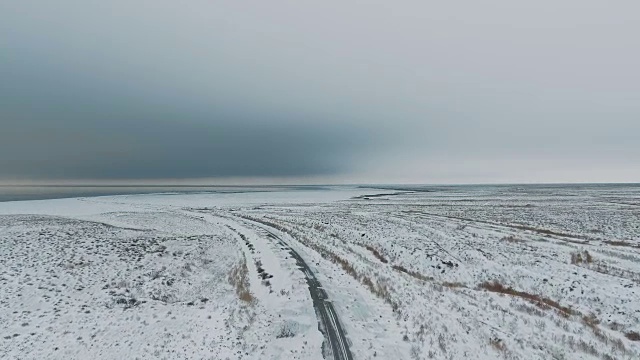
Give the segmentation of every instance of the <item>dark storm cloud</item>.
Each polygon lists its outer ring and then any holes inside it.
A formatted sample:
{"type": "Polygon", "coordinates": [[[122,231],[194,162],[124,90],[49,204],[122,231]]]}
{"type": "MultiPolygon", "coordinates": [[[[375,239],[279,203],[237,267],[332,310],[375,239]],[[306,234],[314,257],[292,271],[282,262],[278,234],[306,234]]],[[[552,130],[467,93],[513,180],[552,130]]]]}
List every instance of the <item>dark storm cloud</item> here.
{"type": "Polygon", "coordinates": [[[635,181],[639,180],[640,134],[640,49],[637,45],[639,2],[621,0],[614,6],[598,0],[545,0],[525,3],[502,0],[448,2],[422,1],[326,1],[309,4],[297,1],[247,2],[192,1],[188,5],[170,1],[24,1],[0,2],[0,179],[181,178],[228,176],[295,177],[330,176],[364,182],[605,181],[635,181]]]}
{"type": "Polygon", "coordinates": [[[6,173],[36,179],[109,179],[190,178],[220,176],[292,176],[334,174],[342,172],[348,159],[345,155],[351,153],[349,129],[301,127],[293,125],[279,126],[255,124],[250,127],[228,123],[220,123],[216,125],[196,125],[181,123],[155,121],[143,123],[135,125],[112,122],[118,128],[91,127],[80,126],[71,128],[65,124],[51,124],[30,129],[20,128],[6,129],[0,137],[0,150],[3,154],[0,165],[6,173]]]}
{"type": "Polygon", "coordinates": [[[163,102],[151,96],[132,92],[125,87],[75,75],[50,72],[34,74],[40,70],[17,64],[2,75],[17,87],[1,87],[0,95],[4,121],[0,135],[0,168],[5,177],[40,179],[126,179],[222,177],[237,176],[301,176],[343,173],[352,155],[367,145],[366,137],[348,124],[333,124],[326,126],[322,119],[298,119],[305,113],[281,111],[276,113],[252,108],[250,103],[237,108],[211,107],[193,102],[187,106],[167,100],[163,102]]]}
{"type": "MultiPolygon", "coordinates": [[[[256,95],[254,88],[269,88],[276,93],[280,91],[277,84],[265,85],[263,79],[243,77],[244,85],[224,78],[225,64],[217,61],[215,48],[196,69],[189,69],[189,62],[197,55],[192,52],[176,55],[181,64],[165,64],[151,54],[145,59],[112,51],[131,51],[136,45],[147,46],[144,42],[127,42],[124,34],[107,36],[106,40],[124,41],[114,49],[109,43],[96,44],[87,36],[54,28],[52,38],[47,33],[47,19],[64,28],[66,17],[92,29],[88,19],[74,20],[74,7],[68,6],[69,15],[48,15],[45,10],[28,9],[45,17],[44,25],[25,19],[13,21],[2,30],[9,35],[2,45],[7,52],[0,62],[0,115],[3,121],[0,136],[0,178],[35,179],[129,179],[227,177],[292,177],[340,174],[347,171],[353,156],[368,147],[367,130],[333,117],[330,122],[321,111],[309,111],[295,103],[296,98],[292,96],[289,104],[268,100],[269,94],[256,95]]],[[[150,51],[170,52],[186,50],[175,43],[175,48],[150,51]]],[[[139,32],[144,30],[133,24],[127,24],[139,32]]],[[[70,26],[74,30],[82,30],[81,26],[70,26]]]]}

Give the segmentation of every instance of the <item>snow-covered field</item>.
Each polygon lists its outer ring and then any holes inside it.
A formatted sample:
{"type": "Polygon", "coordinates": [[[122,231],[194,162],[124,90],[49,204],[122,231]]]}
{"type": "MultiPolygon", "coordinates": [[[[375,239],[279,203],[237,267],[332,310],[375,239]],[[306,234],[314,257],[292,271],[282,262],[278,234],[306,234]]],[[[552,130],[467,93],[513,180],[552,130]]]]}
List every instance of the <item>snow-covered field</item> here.
{"type": "Polygon", "coordinates": [[[231,194],[139,195],[0,203],[0,359],[166,358],[171,359],[316,359],[332,357],[321,333],[307,282],[309,275],[299,269],[289,249],[300,254],[326,292],[347,339],[353,359],[640,359],[640,186],[489,186],[479,187],[406,188],[381,190],[339,187],[328,190],[290,190],[231,194]]]}

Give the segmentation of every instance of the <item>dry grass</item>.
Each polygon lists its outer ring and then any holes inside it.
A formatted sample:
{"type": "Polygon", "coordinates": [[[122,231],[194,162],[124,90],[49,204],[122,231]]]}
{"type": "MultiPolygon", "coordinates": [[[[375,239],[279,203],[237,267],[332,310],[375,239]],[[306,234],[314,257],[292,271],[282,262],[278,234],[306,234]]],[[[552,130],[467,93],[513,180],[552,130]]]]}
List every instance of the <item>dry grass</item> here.
{"type": "Polygon", "coordinates": [[[599,358],[603,360],[613,360],[619,358],[637,358],[635,357],[628,357],[630,354],[623,344],[621,340],[609,340],[608,345],[612,346],[612,350],[619,356],[614,356],[606,353],[606,349],[597,343],[592,341],[574,337],[573,335],[566,335],[566,334],[559,337],[553,336],[555,342],[562,343],[569,349],[591,355],[591,356],[599,358]],[[621,354],[624,357],[619,357],[621,354]]]}
{"type": "MultiPolygon", "coordinates": [[[[544,317],[542,310],[555,309],[561,317],[558,321],[574,316],[574,319],[579,321],[593,332],[596,341],[571,340],[573,350],[595,355],[604,359],[612,358],[602,351],[598,342],[610,346],[615,353],[624,354],[629,354],[629,350],[625,348],[623,339],[618,339],[607,331],[600,328],[600,321],[593,315],[585,315],[580,312],[551,299],[538,295],[514,289],[494,281],[480,284],[477,288],[523,299],[534,306],[524,306],[520,310],[533,315],[544,317]]],[[[376,274],[367,273],[364,269],[357,270],[348,260],[314,239],[307,238],[295,225],[285,227],[278,222],[265,219],[241,216],[249,220],[260,222],[288,234],[302,243],[316,251],[324,258],[340,266],[342,270],[361,283],[374,294],[390,304],[394,309],[399,311],[397,302],[393,299],[394,291],[388,279],[382,279],[376,274]]],[[[406,268],[400,265],[392,265],[393,269],[423,281],[431,281],[432,286],[455,288],[465,288],[464,284],[452,282],[434,283],[432,278],[406,268]]],[[[584,250],[571,254],[571,263],[595,270],[603,261],[596,261],[588,251],[584,250]]],[[[534,231],[547,235],[572,237],[567,241],[584,244],[587,239],[542,229],[522,228],[526,230],[534,231]]],[[[510,353],[505,343],[500,339],[490,339],[490,345],[495,349],[503,354],[510,353]]],[[[369,251],[384,264],[390,261],[383,256],[377,248],[360,243],[356,243],[369,251]]],[[[633,332],[622,333],[631,341],[640,341],[640,334],[633,332]]],[[[525,242],[512,236],[508,236],[500,240],[513,243],[525,242]]],[[[618,243],[609,245],[628,246],[630,243],[618,243]]]]}
{"type": "Polygon", "coordinates": [[[589,264],[593,263],[593,258],[591,254],[588,251],[584,250],[585,251],[571,253],[571,264],[576,264],[574,265],[583,264],[589,264]]]}
{"type": "Polygon", "coordinates": [[[274,228],[295,238],[303,244],[310,247],[317,252],[324,258],[340,266],[345,272],[368,288],[374,294],[382,299],[391,306],[394,311],[398,311],[399,305],[392,298],[390,286],[384,281],[379,281],[375,282],[368,276],[360,273],[354,268],[350,262],[332,251],[315,242],[311,241],[302,234],[298,234],[292,229],[286,228],[281,225],[263,218],[259,219],[244,215],[239,215],[243,218],[263,224],[274,228]]]}
{"type": "Polygon", "coordinates": [[[596,315],[592,313],[593,314],[591,314],[587,316],[586,315],[582,317],[582,320],[584,324],[591,328],[595,328],[600,324],[600,320],[596,317],[596,315]]]}
{"type": "Polygon", "coordinates": [[[493,292],[519,297],[533,303],[542,308],[554,308],[559,311],[561,315],[567,317],[577,313],[569,307],[560,305],[559,303],[553,300],[525,292],[516,290],[511,287],[507,287],[496,281],[491,282],[485,282],[479,285],[478,288],[487,290],[493,292]]]}
{"type": "Polygon", "coordinates": [[[526,313],[530,315],[539,317],[543,317],[547,314],[544,311],[535,306],[531,306],[524,304],[513,304],[512,307],[519,311],[526,313]]]}
{"type": "Polygon", "coordinates": [[[640,273],[628,270],[615,267],[605,263],[601,261],[599,261],[592,264],[588,267],[590,270],[605,274],[630,280],[637,282],[640,282],[640,273]]]}
{"type": "Polygon", "coordinates": [[[501,241],[503,241],[511,243],[525,243],[525,240],[518,238],[512,235],[510,235],[502,238],[501,241]]]}
{"type": "Polygon", "coordinates": [[[496,350],[500,352],[505,352],[507,348],[506,347],[506,346],[502,340],[498,338],[491,338],[489,342],[492,347],[496,350]]]}
{"type": "Polygon", "coordinates": [[[636,248],[640,248],[640,245],[636,244],[626,241],[603,241],[603,243],[613,246],[627,247],[636,248]]]}
{"type": "Polygon", "coordinates": [[[246,258],[241,263],[236,265],[232,267],[228,274],[228,280],[231,285],[235,287],[236,294],[240,300],[249,304],[253,303],[255,299],[251,293],[249,289],[250,285],[248,277],[248,269],[246,263],[246,258]]]}
{"type": "Polygon", "coordinates": [[[441,285],[445,287],[452,288],[466,288],[468,287],[464,284],[459,282],[442,282],[441,285]]]}
{"type": "Polygon", "coordinates": [[[625,354],[627,350],[621,339],[609,337],[599,326],[601,322],[593,312],[589,315],[583,315],[582,320],[583,324],[589,328],[597,339],[603,343],[609,345],[613,348],[625,354]]]}
{"type": "Polygon", "coordinates": [[[322,257],[329,260],[338,265],[348,274],[368,288],[373,294],[382,299],[389,304],[390,304],[395,312],[398,308],[398,304],[392,300],[390,289],[385,283],[380,282],[376,283],[369,277],[363,274],[358,273],[353,267],[349,261],[328,250],[317,247],[316,250],[320,253],[322,257]]]}
{"type": "Polygon", "coordinates": [[[578,350],[586,354],[593,355],[591,356],[598,357],[600,354],[595,344],[591,342],[587,342],[581,339],[579,339],[575,346],[578,350]]]}
{"type": "Polygon", "coordinates": [[[625,335],[629,340],[634,341],[640,341],[640,333],[633,331],[629,331],[631,332],[626,332],[625,335]]]}
{"type": "MultiPolygon", "coordinates": [[[[516,290],[510,287],[505,286],[496,281],[491,282],[486,282],[480,285],[479,288],[494,292],[518,297],[527,300],[544,309],[549,308],[553,308],[557,310],[561,316],[567,318],[572,315],[576,315],[581,317],[582,322],[586,327],[590,328],[596,338],[603,343],[608,345],[622,353],[626,353],[627,350],[623,342],[619,339],[609,337],[609,336],[599,328],[600,321],[594,314],[584,315],[570,307],[564,306],[553,300],[536,295],[516,290]]],[[[599,353],[593,344],[581,341],[576,345],[580,351],[597,356],[599,353]]]]}
{"type": "Polygon", "coordinates": [[[369,245],[366,245],[365,248],[371,252],[375,257],[383,263],[388,263],[388,260],[375,248],[369,245]]]}
{"type": "Polygon", "coordinates": [[[407,269],[402,266],[398,265],[393,265],[392,268],[397,271],[407,274],[417,279],[424,281],[430,281],[434,279],[431,277],[425,276],[417,272],[410,270],[407,269]]]}
{"type": "Polygon", "coordinates": [[[514,225],[513,227],[517,229],[530,231],[545,235],[552,236],[562,237],[564,241],[575,243],[582,244],[588,243],[590,239],[585,237],[579,237],[573,234],[566,233],[547,229],[543,229],[524,225],[514,225]]]}
{"type": "Polygon", "coordinates": [[[327,258],[333,262],[337,264],[348,274],[355,278],[358,278],[358,272],[356,271],[348,260],[342,258],[336,254],[331,252],[327,251],[323,257],[327,258]]]}

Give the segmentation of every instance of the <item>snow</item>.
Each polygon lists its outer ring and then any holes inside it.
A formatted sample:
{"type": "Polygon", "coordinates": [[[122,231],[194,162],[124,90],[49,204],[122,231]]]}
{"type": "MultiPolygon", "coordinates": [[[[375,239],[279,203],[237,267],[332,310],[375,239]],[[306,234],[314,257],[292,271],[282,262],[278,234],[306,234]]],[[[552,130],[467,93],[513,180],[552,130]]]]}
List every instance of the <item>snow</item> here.
{"type": "Polygon", "coordinates": [[[303,257],[327,292],[344,330],[354,359],[639,359],[640,345],[631,334],[640,332],[640,187],[630,186],[533,186],[461,187],[389,189],[376,190],[344,186],[326,189],[206,194],[152,194],[0,203],[0,358],[43,359],[95,358],[186,359],[322,359],[322,337],[304,276],[287,250],[267,234],[276,234],[303,257]],[[251,301],[241,299],[228,275],[245,264],[251,301]],[[507,294],[490,291],[481,284],[496,281],[514,290],[507,294]],[[259,268],[270,276],[263,280],[259,268]]]}

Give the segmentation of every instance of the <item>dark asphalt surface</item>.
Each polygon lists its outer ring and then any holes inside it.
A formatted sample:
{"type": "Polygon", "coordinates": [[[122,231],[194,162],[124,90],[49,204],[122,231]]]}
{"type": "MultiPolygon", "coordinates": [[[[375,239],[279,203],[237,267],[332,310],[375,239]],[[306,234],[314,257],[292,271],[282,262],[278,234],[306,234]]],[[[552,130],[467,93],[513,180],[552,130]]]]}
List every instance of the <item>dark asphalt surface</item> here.
{"type": "Polygon", "coordinates": [[[301,256],[276,234],[265,228],[271,238],[277,241],[282,247],[287,249],[305,275],[318,320],[320,330],[325,338],[323,345],[323,357],[336,360],[353,360],[346,337],[334,308],[322,286],[301,256]]]}

